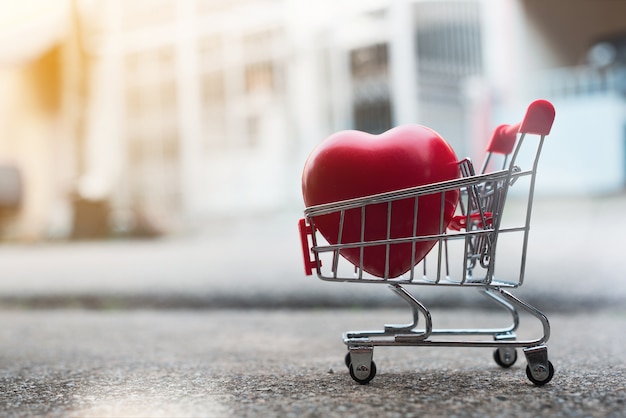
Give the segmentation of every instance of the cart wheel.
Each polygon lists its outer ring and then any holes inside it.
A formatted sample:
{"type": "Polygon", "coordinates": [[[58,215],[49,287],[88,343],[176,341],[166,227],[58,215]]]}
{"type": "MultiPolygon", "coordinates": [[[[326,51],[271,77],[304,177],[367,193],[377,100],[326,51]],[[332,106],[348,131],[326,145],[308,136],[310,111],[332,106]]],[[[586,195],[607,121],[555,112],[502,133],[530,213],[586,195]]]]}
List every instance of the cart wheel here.
{"type": "Polygon", "coordinates": [[[350,368],[351,363],[351,359],[350,352],[347,352],[345,358],[345,364],[348,369],[350,368]]]}
{"type": "Polygon", "coordinates": [[[517,352],[514,348],[498,348],[494,351],[493,356],[494,360],[500,367],[504,368],[508,368],[512,366],[516,362],[518,357],[517,352]]]}
{"type": "Polygon", "coordinates": [[[550,382],[553,377],[554,373],[554,369],[553,365],[549,360],[548,362],[548,372],[547,376],[543,379],[541,380],[534,377],[532,373],[531,369],[529,365],[527,365],[526,369],[526,373],[529,380],[534,384],[538,386],[542,386],[550,382]]]}
{"type": "Polygon", "coordinates": [[[377,371],[374,361],[372,361],[370,367],[370,371],[369,375],[365,378],[360,378],[356,376],[352,364],[349,365],[349,369],[350,375],[353,379],[353,380],[362,385],[368,384],[375,376],[377,371]]]}

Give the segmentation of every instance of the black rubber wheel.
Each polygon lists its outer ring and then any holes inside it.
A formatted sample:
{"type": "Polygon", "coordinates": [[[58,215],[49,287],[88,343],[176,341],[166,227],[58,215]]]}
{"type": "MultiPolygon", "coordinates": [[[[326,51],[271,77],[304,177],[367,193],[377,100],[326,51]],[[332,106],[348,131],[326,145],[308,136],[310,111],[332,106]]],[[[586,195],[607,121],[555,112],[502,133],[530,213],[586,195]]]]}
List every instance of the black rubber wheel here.
{"type": "Polygon", "coordinates": [[[501,349],[502,348],[497,348],[493,353],[493,357],[495,362],[501,367],[504,368],[508,368],[512,366],[517,360],[518,356],[517,355],[517,351],[513,349],[513,356],[506,361],[503,361],[500,355],[501,349]]]}
{"type": "Polygon", "coordinates": [[[549,369],[548,372],[548,376],[543,380],[539,380],[534,377],[531,372],[530,366],[528,364],[526,368],[526,373],[528,378],[531,382],[537,386],[542,386],[546,384],[551,381],[554,375],[554,368],[551,362],[548,361],[548,365],[549,369]]]}
{"type": "Polygon", "coordinates": [[[345,357],[345,364],[348,369],[350,368],[351,360],[350,352],[348,352],[345,357]]]}
{"type": "Polygon", "coordinates": [[[371,364],[370,369],[370,373],[367,378],[363,379],[358,378],[355,376],[352,364],[350,364],[349,368],[350,376],[351,376],[353,380],[362,385],[368,384],[375,376],[377,371],[376,366],[374,361],[372,361],[371,364]]]}

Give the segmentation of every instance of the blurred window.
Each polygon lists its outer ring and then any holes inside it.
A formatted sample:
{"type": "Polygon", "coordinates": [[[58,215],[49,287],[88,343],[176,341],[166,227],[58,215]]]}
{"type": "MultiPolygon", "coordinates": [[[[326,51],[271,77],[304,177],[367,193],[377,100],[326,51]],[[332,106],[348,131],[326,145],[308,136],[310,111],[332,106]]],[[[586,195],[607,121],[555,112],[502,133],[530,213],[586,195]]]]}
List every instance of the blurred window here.
{"type": "Polygon", "coordinates": [[[483,62],[482,39],[480,16],[480,5],[474,1],[466,2],[437,2],[417,3],[415,7],[416,47],[416,53],[419,75],[419,90],[421,98],[433,101],[459,101],[461,85],[467,77],[483,74],[483,62]]]}
{"type": "Polygon", "coordinates": [[[478,22],[449,22],[444,24],[418,29],[417,42],[418,58],[418,64],[421,72],[430,72],[443,74],[454,77],[464,77],[482,73],[481,31],[478,22]]]}
{"type": "Polygon", "coordinates": [[[220,71],[213,71],[200,75],[202,110],[202,116],[204,145],[205,151],[209,153],[218,149],[225,148],[227,144],[226,125],[226,105],[224,72],[220,71]]]}
{"type": "Polygon", "coordinates": [[[352,108],[354,129],[376,134],[381,133],[391,128],[392,120],[389,86],[388,44],[380,43],[363,47],[350,51],[350,67],[353,101],[352,108]]]}
{"type": "Polygon", "coordinates": [[[179,203],[180,194],[179,177],[179,151],[180,142],[177,132],[171,130],[163,132],[157,137],[146,134],[129,137],[128,146],[129,159],[128,164],[128,191],[133,202],[150,200],[162,208],[176,208],[179,203]]]}
{"type": "Polygon", "coordinates": [[[176,81],[173,79],[167,79],[162,82],[160,86],[160,94],[161,108],[171,114],[176,111],[177,103],[177,90],[176,81]]]}
{"type": "Polygon", "coordinates": [[[170,120],[176,111],[177,101],[177,89],[175,77],[175,51],[173,45],[167,45],[156,49],[137,53],[132,53],[125,57],[126,93],[126,108],[131,124],[142,119],[161,120],[170,120]]]}
{"type": "Polygon", "coordinates": [[[176,54],[175,47],[170,44],[158,48],[154,53],[153,65],[157,67],[151,70],[158,73],[160,78],[175,78],[176,62],[176,54]]]}
{"type": "Polygon", "coordinates": [[[202,119],[203,125],[203,129],[204,151],[207,153],[226,148],[228,144],[226,113],[223,108],[207,108],[203,113],[202,119]]]}
{"type": "Polygon", "coordinates": [[[246,93],[250,94],[270,92],[270,93],[274,91],[274,67],[272,61],[266,61],[248,64],[245,69],[245,79],[246,93]]]}
{"type": "Polygon", "coordinates": [[[222,64],[222,38],[218,35],[208,35],[210,36],[205,36],[198,39],[198,57],[201,70],[208,69],[219,68],[222,64]]]}
{"type": "Polygon", "coordinates": [[[391,102],[388,100],[376,100],[368,102],[359,102],[354,105],[353,113],[355,129],[374,134],[379,134],[391,128],[392,126],[391,102]]]}
{"type": "Polygon", "coordinates": [[[201,88],[202,100],[205,105],[223,105],[225,97],[224,86],[224,79],[222,71],[215,71],[207,73],[201,75],[201,88]]]}
{"type": "Polygon", "coordinates": [[[350,51],[350,64],[351,74],[354,79],[359,79],[382,76],[387,78],[388,70],[388,47],[386,43],[381,43],[360,48],[350,51]]]}
{"type": "Polygon", "coordinates": [[[161,208],[176,208],[180,203],[179,169],[180,165],[180,143],[178,129],[178,87],[176,77],[176,49],[171,43],[159,47],[132,53],[125,57],[126,132],[128,161],[127,170],[127,177],[129,181],[127,188],[128,195],[131,202],[149,202],[161,208]]]}

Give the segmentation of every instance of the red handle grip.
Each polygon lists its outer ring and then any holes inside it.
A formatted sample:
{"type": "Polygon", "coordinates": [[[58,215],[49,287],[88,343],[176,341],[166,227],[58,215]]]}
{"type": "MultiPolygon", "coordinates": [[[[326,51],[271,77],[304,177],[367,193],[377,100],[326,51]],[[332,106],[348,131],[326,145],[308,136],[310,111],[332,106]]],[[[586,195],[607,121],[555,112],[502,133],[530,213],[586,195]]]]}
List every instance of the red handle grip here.
{"type": "Polygon", "coordinates": [[[519,129],[519,133],[526,133],[538,135],[549,135],[555,116],[555,110],[553,105],[547,100],[540,99],[533,102],[529,105],[528,109],[519,129]]]}
{"type": "Polygon", "coordinates": [[[526,133],[540,135],[549,135],[555,116],[555,110],[553,105],[547,100],[540,99],[533,102],[528,106],[524,119],[521,122],[514,125],[501,125],[496,128],[487,146],[487,152],[496,153],[507,155],[511,153],[516,141],[516,135],[519,133],[526,133]]]}
{"type": "Polygon", "coordinates": [[[305,219],[300,219],[298,225],[300,236],[302,248],[303,257],[305,272],[306,275],[312,275],[313,268],[317,268],[315,260],[310,260],[310,252],[308,239],[308,235],[310,235],[313,233],[312,226],[307,224],[305,219]]]}
{"type": "Polygon", "coordinates": [[[494,131],[492,136],[488,144],[486,152],[497,153],[507,155],[511,153],[515,144],[517,134],[521,124],[519,123],[515,125],[506,125],[506,124],[498,126],[494,131]]]}

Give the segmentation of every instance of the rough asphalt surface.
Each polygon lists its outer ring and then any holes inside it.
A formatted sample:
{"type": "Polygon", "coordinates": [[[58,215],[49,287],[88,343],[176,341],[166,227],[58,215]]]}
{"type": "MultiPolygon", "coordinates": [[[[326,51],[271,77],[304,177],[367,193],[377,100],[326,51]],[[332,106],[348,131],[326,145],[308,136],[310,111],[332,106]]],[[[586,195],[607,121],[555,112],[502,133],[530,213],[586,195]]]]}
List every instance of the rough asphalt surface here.
{"type": "MultiPolygon", "coordinates": [[[[251,221],[216,223],[196,234],[159,240],[58,243],[30,245],[2,244],[0,257],[0,416],[125,417],[129,416],[288,417],[532,416],[626,417],[626,367],[622,350],[626,343],[626,261],[623,244],[626,228],[626,195],[593,199],[539,200],[534,205],[525,284],[513,292],[546,312],[552,326],[548,352],[556,370],[555,378],[544,387],[535,387],[526,379],[523,354],[512,368],[503,370],[492,360],[492,349],[391,347],[374,349],[378,374],[368,386],[353,383],[344,366],[343,330],[379,329],[386,323],[410,322],[410,313],[403,302],[382,286],[328,283],[303,275],[296,225],[299,214],[287,213],[251,221]]],[[[482,297],[470,289],[423,289],[410,289],[431,308],[435,327],[483,327],[509,319],[498,310],[485,310],[482,297]]],[[[534,337],[540,329],[532,318],[523,318],[518,338],[534,337]]],[[[520,254],[502,252],[497,261],[504,266],[520,254]]]]}
{"type": "MultiPolygon", "coordinates": [[[[210,311],[111,311],[58,310],[52,311],[0,311],[0,412],[2,416],[127,417],[131,416],[160,417],[439,417],[491,416],[498,417],[623,417],[626,413],[626,366],[623,355],[626,338],[626,310],[551,315],[552,336],[548,344],[550,357],[557,371],[552,381],[541,388],[532,385],[525,375],[525,360],[523,354],[509,370],[498,367],[492,359],[492,348],[454,348],[376,347],[374,356],[379,372],[369,385],[358,385],[351,379],[344,364],[345,348],[340,339],[342,330],[379,328],[383,323],[409,320],[402,310],[210,311]]],[[[491,312],[447,310],[432,312],[436,327],[504,325],[508,320],[491,312]]],[[[523,317],[519,337],[533,337],[538,329],[530,318],[523,317]]]]}

